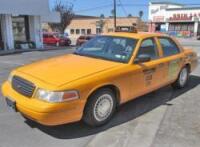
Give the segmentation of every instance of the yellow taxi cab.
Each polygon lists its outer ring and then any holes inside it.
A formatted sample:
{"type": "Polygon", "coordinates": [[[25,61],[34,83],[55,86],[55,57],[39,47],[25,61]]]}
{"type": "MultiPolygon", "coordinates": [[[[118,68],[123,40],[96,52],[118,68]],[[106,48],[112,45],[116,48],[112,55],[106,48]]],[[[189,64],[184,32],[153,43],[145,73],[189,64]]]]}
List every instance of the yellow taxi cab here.
{"type": "Polygon", "coordinates": [[[75,51],[74,53],[48,59],[20,67],[12,71],[7,81],[2,86],[2,92],[7,102],[8,106],[20,113],[27,118],[35,121],[43,125],[52,126],[74,122],[82,120],[89,125],[94,126],[99,126],[108,122],[111,118],[119,105],[156,90],[162,87],[170,84],[176,88],[182,88],[186,86],[189,79],[189,75],[197,66],[198,61],[197,54],[190,49],[185,49],[174,39],[166,35],[151,33],[145,33],[115,32],[95,37],[75,51]]]}

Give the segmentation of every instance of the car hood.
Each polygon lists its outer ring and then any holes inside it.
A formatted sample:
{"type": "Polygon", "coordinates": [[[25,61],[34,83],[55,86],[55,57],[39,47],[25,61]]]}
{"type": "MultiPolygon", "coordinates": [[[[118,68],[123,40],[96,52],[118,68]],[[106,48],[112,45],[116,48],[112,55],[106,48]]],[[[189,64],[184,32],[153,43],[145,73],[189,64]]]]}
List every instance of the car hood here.
{"type": "Polygon", "coordinates": [[[57,57],[56,57],[41,61],[30,64],[19,68],[18,71],[38,79],[46,83],[58,86],[72,82],[81,78],[83,78],[91,75],[97,73],[110,69],[119,65],[120,65],[120,63],[104,60],[87,57],[71,54],[63,56],[57,57]]]}

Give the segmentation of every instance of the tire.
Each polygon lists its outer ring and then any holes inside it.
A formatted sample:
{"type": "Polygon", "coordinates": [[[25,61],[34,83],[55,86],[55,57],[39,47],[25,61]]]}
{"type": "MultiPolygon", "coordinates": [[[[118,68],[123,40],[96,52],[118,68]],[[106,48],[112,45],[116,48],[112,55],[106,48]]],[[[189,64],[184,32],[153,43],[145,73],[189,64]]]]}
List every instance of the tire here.
{"type": "Polygon", "coordinates": [[[56,42],[56,47],[59,47],[60,45],[60,43],[58,42],[56,42]]]}
{"type": "Polygon", "coordinates": [[[180,89],[186,87],[187,83],[188,85],[189,77],[189,69],[186,65],[183,69],[182,67],[181,73],[180,71],[178,78],[172,85],[173,88],[176,89],[180,89]]]}
{"type": "Polygon", "coordinates": [[[86,105],[84,112],[83,120],[86,124],[90,126],[95,127],[101,126],[107,123],[112,117],[116,109],[117,102],[116,99],[115,95],[111,89],[103,88],[94,93],[89,99],[88,103],[86,105]]]}

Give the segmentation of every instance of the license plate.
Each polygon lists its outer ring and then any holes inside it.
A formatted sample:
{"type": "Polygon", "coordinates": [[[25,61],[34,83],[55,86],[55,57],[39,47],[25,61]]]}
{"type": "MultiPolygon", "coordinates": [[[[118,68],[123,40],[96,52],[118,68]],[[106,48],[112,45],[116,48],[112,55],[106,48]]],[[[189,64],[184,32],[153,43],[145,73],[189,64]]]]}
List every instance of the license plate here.
{"type": "Polygon", "coordinates": [[[6,100],[7,106],[16,112],[17,111],[16,106],[16,102],[15,101],[8,98],[6,98],[6,100]]]}

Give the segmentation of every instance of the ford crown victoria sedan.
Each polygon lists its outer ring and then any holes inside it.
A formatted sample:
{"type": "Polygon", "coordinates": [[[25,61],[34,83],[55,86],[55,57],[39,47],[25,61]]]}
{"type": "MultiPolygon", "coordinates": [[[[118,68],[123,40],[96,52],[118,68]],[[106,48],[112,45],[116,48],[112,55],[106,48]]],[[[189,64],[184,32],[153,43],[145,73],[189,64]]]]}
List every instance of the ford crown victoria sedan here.
{"type": "Polygon", "coordinates": [[[59,125],[74,122],[81,120],[92,126],[99,126],[108,122],[111,118],[119,105],[156,90],[162,87],[170,84],[176,88],[182,88],[186,86],[189,79],[189,75],[196,67],[198,62],[197,58],[197,54],[190,49],[185,49],[174,39],[166,35],[147,33],[139,33],[115,32],[95,37],[75,51],[74,53],[48,59],[20,67],[11,72],[8,79],[2,86],[2,92],[9,106],[27,118],[44,125],[51,126],[59,125]]]}

